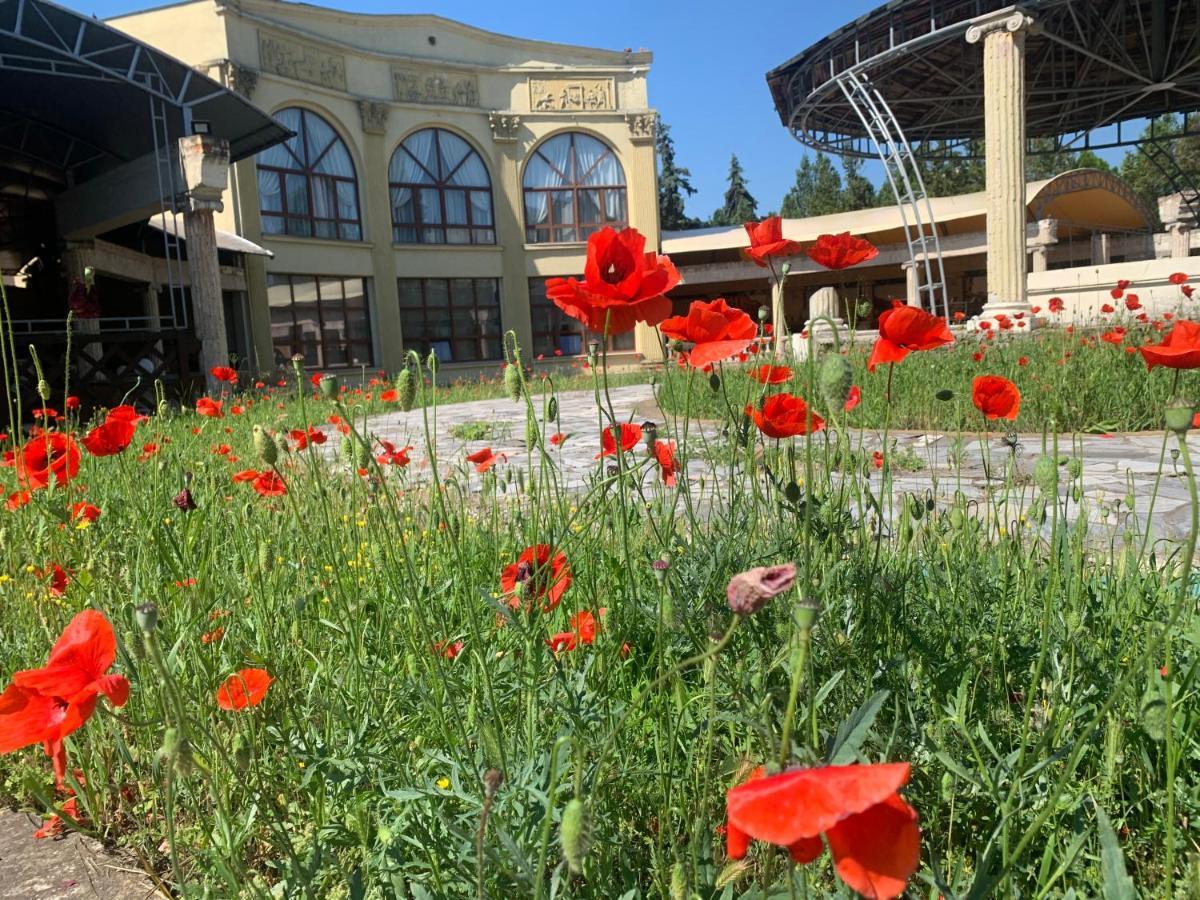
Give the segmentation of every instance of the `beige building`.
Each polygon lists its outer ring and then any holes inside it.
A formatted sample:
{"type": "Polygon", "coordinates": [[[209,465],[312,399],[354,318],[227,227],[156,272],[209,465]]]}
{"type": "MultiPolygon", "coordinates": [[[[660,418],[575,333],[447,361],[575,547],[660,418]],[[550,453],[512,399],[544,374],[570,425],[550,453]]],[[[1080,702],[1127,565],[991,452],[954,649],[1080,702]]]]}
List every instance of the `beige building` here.
{"type": "MultiPolygon", "coordinates": [[[[502,359],[502,332],[514,329],[528,358],[584,354],[589,337],[545,299],[545,278],[583,274],[586,236],[605,225],[636,227],[654,249],[659,243],[654,136],[657,117],[646,96],[650,52],[605,51],[511,38],[429,15],[365,15],[273,0],[198,0],[115,18],[108,23],[220,79],[296,133],[290,141],[234,165],[219,227],[246,237],[274,255],[248,259],[245,312],[247,346],[230,348],[254,356],[258,370],[268,370],[300,352],[313,369],[399,369],[407,349],[436,353],[447,376],[469,375],[502,359]]],[[[612,339],[616,362],[631,362],[658,352],[652,329],[612,339]]]]}

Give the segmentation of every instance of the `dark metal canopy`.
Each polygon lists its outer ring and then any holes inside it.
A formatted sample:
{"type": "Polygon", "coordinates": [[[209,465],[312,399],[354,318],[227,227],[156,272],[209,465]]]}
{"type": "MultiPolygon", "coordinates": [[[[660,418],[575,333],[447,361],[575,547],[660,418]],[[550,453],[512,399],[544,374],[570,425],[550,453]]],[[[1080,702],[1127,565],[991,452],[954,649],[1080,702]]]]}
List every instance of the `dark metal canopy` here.
{"type": "Polygon", "coordinates": [[[244,158],[289,137],[291,132],[243,98],[184,63],[113,28],[45,0],[0,0],[0,150],[22,157],[75,185],[122,164],[173,147],[179,137],[192,133],[196,122],[207,122],[211,134],[229,140],[233,160],[244,158]]]}
{"type": "MultiPolygon", "coordinates": [[[[801,142],[818,149],[847,155],[875,156],[867,130],[841,86],[847,75],[861,75],[884,97],[910,144],[959,143],[983,137],[983,70],[981,48],[965,41],[972,19],[1014,6],[1013,0],[893,0],[835,32],[766,75],[781,120],[801,142]]],[[[1059,139],[1056,143],[1080,148],[1125,145],[1137,139],[1119,124],[1168,114],[1200,111],[1200,3],[1195,0],[1029,0],[1016,4],[1036,20],[1026,40],[1027,136],[1059,139]],[[1093,132],[1116,124],[1116,132],[1095,139],[1093,132]]]]}

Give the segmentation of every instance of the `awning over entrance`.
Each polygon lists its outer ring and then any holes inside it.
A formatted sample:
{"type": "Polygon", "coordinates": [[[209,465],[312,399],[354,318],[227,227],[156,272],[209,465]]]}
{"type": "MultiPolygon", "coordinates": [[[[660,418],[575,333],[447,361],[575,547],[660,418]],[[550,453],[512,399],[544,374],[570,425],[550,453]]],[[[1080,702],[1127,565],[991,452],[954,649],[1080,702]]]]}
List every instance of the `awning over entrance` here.
{"type": "MultiPolygon", "coordinates": [[[[216,228],[216,241],[218,249],[240,254],[266,257],[270,258],[274,256],[272,252],[251,241],[236,234],[216,228]]],[[[182,216],[176,217],[165,214],[159,214],[149,219],[148,224],[154,228],[180,238],[186,242],[187,235],[182,216]]]]}

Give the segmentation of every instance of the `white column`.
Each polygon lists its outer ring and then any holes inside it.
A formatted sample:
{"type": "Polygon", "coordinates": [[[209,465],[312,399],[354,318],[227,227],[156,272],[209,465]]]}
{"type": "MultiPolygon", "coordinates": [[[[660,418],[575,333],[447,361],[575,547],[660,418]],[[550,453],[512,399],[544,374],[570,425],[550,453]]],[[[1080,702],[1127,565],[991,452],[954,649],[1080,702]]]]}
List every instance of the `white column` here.
{"type": "Polygon", "coordinates": [[[1109,265],[1111,257],[1111,235],[1104,233],[1100,233],[1092,235],[1092,246],[1091,261],[1093,265],[1109,265]]]}
{"type": "Polygon", "coordinates": [[[1160,218],[1169,236],[1169,246],[1170,258],[1186,258],[1190,257],[1191,232],[1196,225],[1196,219],[1190,207],[1184,203],[1181,193],[1158,198],[1158,203],[1160,218]]]}
{"type": "Polygon", "coordinates": [[[201,343],[200,362],[209,389],[215,391],[220,385],[209,373],[212,367],[228,365],[229,359],[214,218],[214,212],[223,211],[222,194],[226,188],[229,164],[228,141],[205,135],[192,135],[179,139],[180,156],[187,196],[183,218],[190,279],[192,306],[196,334],[201,343]]]}
{"type": "Polygon", "coordinates": [[[981,316],[985,319],[994,318],[996,314],[1030,313],[1027,290],[1025,139],[1025,36],[1034,19],[1018,8],[1011,7],[975,20],[966,35],[968,43],[983,43],[986,179],[987,193],[988,283],[989,298],[981,316]]]}
{"type": "Polygon", "coordinates": [[[918,308],[922,306],[920,291],[919,273],[915,264],[910,261],[901,263],[901,266],[905,274],[906,284],[906,302],[908,306],[914,306],[918,308]]]}
{"type": "Polygon", "coordinates": [[[1050,248],[1058,243],[1057,228],[1057,219],[1047,219],[1038,221],[1036,236],[1031,240],[1032,248],[1032,272],[1044,272],[1048,270],[1048,257],[1050,248]]]}

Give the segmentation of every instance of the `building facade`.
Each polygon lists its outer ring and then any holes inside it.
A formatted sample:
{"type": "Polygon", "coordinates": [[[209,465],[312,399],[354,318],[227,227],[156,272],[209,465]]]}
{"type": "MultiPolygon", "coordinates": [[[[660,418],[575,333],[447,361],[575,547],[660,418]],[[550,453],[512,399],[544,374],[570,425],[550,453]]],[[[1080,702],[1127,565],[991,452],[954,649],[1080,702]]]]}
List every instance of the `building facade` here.
{"type": "MultiPolygon", "coordinates": [[[[587,236],[605,225],[637,227],[657,249],[656,112],[648,105],[649,52],[604,51],[511,38],[428,15],[363,15],[274,0],[199,0],[120,17],[110,24],[220,79],[296,133],[291,140],[234,166],[219,225],[271,250],[273,257],[249,259],[246,297],[251,345],[241,348],[259,372],[282,366],[297,352],[311,369],[399,369],[407,350],[436,354],[448,378],[496,369],[505,331],[515,331],[526,357],[567,358],[585,353],[591,337],[544,298],[546,278],[583,275],[587,236]]],[[[659,348],[651,328],[611,339],[615,361],[627,363],[657,355],[659,348]]]]}

